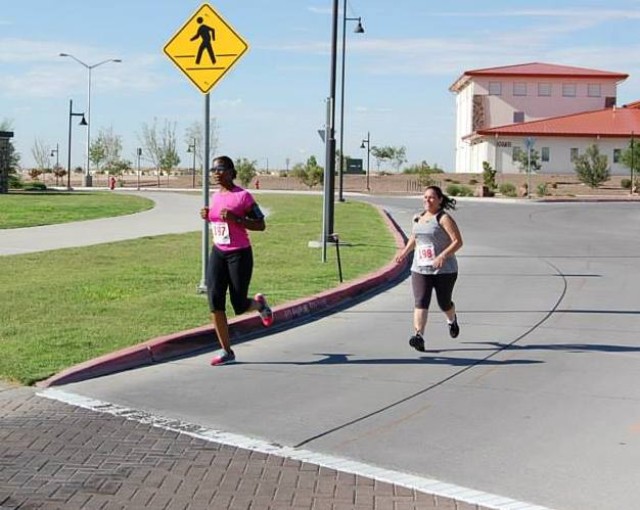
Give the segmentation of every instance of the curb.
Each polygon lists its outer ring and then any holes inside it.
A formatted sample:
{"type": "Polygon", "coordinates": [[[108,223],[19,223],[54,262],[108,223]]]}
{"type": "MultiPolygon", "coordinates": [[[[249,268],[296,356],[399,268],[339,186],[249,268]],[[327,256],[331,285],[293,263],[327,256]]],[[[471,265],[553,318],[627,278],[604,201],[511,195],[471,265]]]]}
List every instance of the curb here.
{"type": "MultiPolygon", "coordinates": [[[[151,339],[136,345],[119,350],[70,367],[44,380],[38,382],[35,386],[43,388],[71,383],[162,362],[205,351],[213,347],[215,331],[212,325],[208,325],[151,339]]],[[[278,332],[314,320],[363,300],[400,282],[408,273],[408,261],[400,265],[392,261],[381,269],[318,294],[296,300],[273,307],[276,323],[269,331],[278,332]]],[[[239,317],[229,320],[229,326],[231,339],[235,344],[250,340],[260,335],[265,330],[258,316],[253,315],[249,317],[239,317]]],[[[374,205],[383,218],[393,236],[397,247],[402,249],[406,240],[403,231],[386,210],[374,205]]]]}

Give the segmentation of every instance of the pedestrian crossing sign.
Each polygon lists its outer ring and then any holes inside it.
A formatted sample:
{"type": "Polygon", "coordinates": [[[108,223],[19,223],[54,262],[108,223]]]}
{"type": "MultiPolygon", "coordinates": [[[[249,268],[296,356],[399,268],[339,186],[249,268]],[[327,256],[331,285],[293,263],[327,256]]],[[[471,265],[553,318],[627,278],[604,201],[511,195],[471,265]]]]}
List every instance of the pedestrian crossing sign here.
{"type": "Polygon", "coordinates": [[[164,52],[170,59],[191,81],[202,93],[208,93],[248,49],[248,45],[236,31],[208,4],[203,4],[176,33],[164,47],[164,52]]]}

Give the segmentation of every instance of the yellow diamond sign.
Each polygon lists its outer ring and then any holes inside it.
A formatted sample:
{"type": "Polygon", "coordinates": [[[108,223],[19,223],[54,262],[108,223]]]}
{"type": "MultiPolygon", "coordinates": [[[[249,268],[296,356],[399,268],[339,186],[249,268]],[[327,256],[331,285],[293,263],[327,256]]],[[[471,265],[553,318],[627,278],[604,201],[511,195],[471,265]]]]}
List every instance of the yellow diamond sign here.
{"type": "Polygon", "coordinates": [[[236,31],[208,4],[203,4],[179,30],[164,47],[164,52],[183,72],[201,92],[208,93],[211,89],[241,57],[248,49],[248,45],[236,31]]]}

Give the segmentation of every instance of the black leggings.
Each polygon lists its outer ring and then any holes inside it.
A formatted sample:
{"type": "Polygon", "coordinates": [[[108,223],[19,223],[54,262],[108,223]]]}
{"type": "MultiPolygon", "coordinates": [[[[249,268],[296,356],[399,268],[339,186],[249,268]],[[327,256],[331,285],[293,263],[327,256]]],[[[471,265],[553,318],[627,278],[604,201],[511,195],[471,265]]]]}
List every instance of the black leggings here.
{"type": "Polygon", "coordinates": [[[246,312],[249,308],[251,301],[248,297],[248,291],[252,275],[253,265],[252,247],[227,252],[223,252],[214,246],[210,254],[206,277],[206,282],[210,311],[226,311],[226,294],[229,289],[231,303],[236,315],[246,312]]]}
{"type": "Polygon", "coordinates": [[[433,289],[435,289],[438,304],[441,310],[445,312],[450,310],[455,305],[452,301],[452,295],[457,277],[457,273],[450,273],[430,275],[426,275],[414,272],[411,272],[415,308],[420,309],[429,309],[433,289]]]}

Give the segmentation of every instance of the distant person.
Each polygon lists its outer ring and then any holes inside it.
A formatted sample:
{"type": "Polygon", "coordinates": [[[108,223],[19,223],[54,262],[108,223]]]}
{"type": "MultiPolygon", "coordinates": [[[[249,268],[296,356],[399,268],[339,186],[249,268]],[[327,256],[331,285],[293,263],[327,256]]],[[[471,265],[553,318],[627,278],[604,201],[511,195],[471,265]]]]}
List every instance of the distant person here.
{"type": "Polygon", "coordinates": [[[203,52],[206,50],[212,63],[216,64],[216,59],[212,45],[212,41],[215,40],[215,30],[203,23],[203,17],[198,17],[196,21],[200,25],[195,35],[189,41],[193,41],[200,38],[201,42],[197,53],[196,64],[200,64],[203,52]]]}
{"type": "Polygon", "coordinates": [[[264,231],[266,227],[264,215],[250,193],[246,190],[234,184],[233,180],[237,174],[232,160],[225,155],[213,159],[212,168],[215,182],[220,188],[211,195],[210,208],[202,208],[200,212],[201,217],[210,223],[213,240],[213,245],[207,267],[206,281],[209,305],[213,324],[222,350],[217,353],[211,361],[211,365],[220,365],[235,361],[235,354],[231,348],[226,309],[226,295],[229,290],[231,304],[237,316],[250,310],[258,310],[264,327],[273,324],[273,314],[263,294],[256,294],[253,299],[248,297],[253,268],[253,254],[248,231],[264,231]]]}
{"type": "Polygon", "coordinates": [[[110,176],[109,181],[109,186],[110,190],[114,190],[116,186],[116,179],[114,176],[110,176]]]}
{"type": "Polygon", "coordinates": [[[439,307],[446,315],[450,336],[455,339],[460,333],[455,306],[452,300],[453,291],[458,275],[458,266],[455,254],[463,245],[462,237],[455,221],[446,211],[455,209],[455,200],[445,195],[438,186],[428,186],[424,193],[424,211],[414,217],[412,232],[406,245],[395,258],[399,264],[413,251],[413,259],[411,267],[411,277],[414,300],[413,326],[415,330],[409,341],[410,346],[422,353],[425,349],[424,335],[432,293],[434,289],[439,307]]]}

